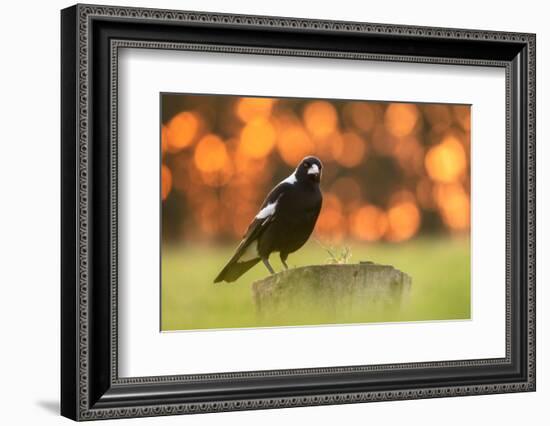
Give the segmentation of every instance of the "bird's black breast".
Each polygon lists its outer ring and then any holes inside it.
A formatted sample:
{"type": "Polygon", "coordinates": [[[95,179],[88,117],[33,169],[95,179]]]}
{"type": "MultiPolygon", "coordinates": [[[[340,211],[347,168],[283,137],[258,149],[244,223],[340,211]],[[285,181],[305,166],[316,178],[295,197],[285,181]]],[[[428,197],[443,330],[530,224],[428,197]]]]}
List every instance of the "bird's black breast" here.
{"type": "Polygon", "coordinates": [[[307,240],[310,236],[315,226],[322,204],[322,195],[318,185],[310,183],[298,183],[288,187],[279,199],[277,203],[275,214],[270,224],[260,237],[258,243],[258,250],[261,256],[268,256],[273,252],[280,252],[284,254],[292,253],[300,248],[307,240]]]}

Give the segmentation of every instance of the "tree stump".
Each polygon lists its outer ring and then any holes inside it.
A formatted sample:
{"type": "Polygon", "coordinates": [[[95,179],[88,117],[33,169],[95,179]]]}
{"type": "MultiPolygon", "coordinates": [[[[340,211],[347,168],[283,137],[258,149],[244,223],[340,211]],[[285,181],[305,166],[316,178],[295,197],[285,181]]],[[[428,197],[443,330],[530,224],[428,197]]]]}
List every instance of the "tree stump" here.
{"type": "Polygon", "coordinates": [[[357,264],[332,264],[307,266],[283,271],[253,283],[252,288],[254,302],[259,313],[312,308],[317,310],[330,311],[334,313],[343,312],[347,315],[354,315],[374,308],[397,307],[407,300],[410,290],[412,280],[410,276],[389,265],[382,265],[369,262],[361,262],[357,264]]]}

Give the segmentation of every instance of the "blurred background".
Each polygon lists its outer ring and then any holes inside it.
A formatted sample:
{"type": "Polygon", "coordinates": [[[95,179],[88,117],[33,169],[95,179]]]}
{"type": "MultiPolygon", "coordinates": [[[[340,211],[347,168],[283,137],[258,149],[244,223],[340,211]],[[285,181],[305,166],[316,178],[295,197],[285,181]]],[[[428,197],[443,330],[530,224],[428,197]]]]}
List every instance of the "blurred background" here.
{"type": "MultiPolygon", "coordinates": [[[[451,307],[434,319],[469,317],[470,147],[470,106],[458,105],[204,95],[162,94],[161,103],[163,284],[163,329],[216,328],[258,325],[252,311],[244,323],[216,302],[217,298],[229,297],[235,307],[235,286],[229,285],[233,293],[222,296],[227,290],[212,289],[212,279],[228,259],[271,188],[291,173],[305,155],[317,155],[324,163],[322,183],[323,205],[311,242],[288,259],[298,265],[326,262],[328,250],[333,254],[349,250],[354,262],[365,259],[392,264],[408,273],[418,269],[412,287],[434,285],[435,270],[447,262],[461,258],[453,270],[446,269],[445,275],[456,279],[456,288],[440,283],[456,301],[434,298],[434,304],[451,307]],[[191,289],[189,274],[199,260],[209,263],[201,266],[203,273],[192,278],[197,284],[191,289]],[[434,261],[420,269],[418,257],[434,261]]],[[[250,299],[249,284],[267,273],[258,266],[238,280],[240,299],[250,299]]],[[[406,319],[401,311],[388,318],[386,312],[368,320],[406,319]]],[[[433,318],[435,311],[426,309],[411,319],[433,318]]],[[[242,312],[252,309],[247,302],[240,307],[242,312]]],[[[273,319],[266,325],[277,325],[281,320],[273,319]]],[[[306,324],[311,322],[306,319],[293,321],[306,324]]]]}
{"type": "Polygon", "coordinates": [[[271,187],[291,173],[305,155],[317,155],[325,165],[322,184],[325,202],[315,231],[320,238],[336,242],[351,238],[362,241],[403,241],[422,233],[464,233],[469,231],[469,193],[470,107],[462,105],[420,104],[323,100],[257,98],[222,96],[162,95],[162,194],[163,242],[195,241],[231,241],[241,236],[271,187]]]}

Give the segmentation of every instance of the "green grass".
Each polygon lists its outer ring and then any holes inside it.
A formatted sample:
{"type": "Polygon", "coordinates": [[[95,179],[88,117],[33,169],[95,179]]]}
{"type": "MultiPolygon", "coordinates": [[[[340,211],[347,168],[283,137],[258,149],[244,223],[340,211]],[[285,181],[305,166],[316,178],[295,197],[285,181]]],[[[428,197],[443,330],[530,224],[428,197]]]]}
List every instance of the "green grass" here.
{"type": "MultiPolygon", "coordinates": [[[[470,319],[470,251],[468,238],[442,238],[426,238],[398,244],[369,244],[351,243],[352,263],[367,260],[383,264],[389,264],[412,276],[412,285],[409,300],[399,307],[384,306],[368,307],[358,313],[338,312],[328,312],[312,307],[308,309],[289,309],[272,314],[258,314],[252,300],[251,283],[268,275],[265,267],[260,263],[234,283],[213,284],[213,280],[232,253],[233,247],[215,246],[199,246],[163,247],[162,260],[162,298],[161,327],[164,331],[173,330],[210,329],[273,326],[315,325],[319,324],[470,319]]],[[[327,252],[311,239],[303,248],[289,257],[289,267],[326,263],[329,256],[327,252]]],[[[270,260],[276,270],[282,269],[276,254],[270,260]]]]}

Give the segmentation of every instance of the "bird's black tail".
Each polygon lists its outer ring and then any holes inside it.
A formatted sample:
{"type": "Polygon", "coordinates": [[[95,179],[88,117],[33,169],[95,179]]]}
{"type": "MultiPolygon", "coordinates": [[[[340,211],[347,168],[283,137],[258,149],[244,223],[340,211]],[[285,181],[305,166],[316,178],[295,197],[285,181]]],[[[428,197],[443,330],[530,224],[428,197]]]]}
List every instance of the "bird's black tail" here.
{"type": "Polygon", "coordinates": [[[238,279],[242,275],[254,266],[260,261],[260,257],[246,261],[239,262],[233,259],[225,266],[215,279],[214,283],[222,282],[220,281],[232,282],[238,279]]]}

